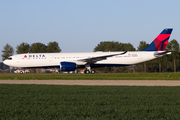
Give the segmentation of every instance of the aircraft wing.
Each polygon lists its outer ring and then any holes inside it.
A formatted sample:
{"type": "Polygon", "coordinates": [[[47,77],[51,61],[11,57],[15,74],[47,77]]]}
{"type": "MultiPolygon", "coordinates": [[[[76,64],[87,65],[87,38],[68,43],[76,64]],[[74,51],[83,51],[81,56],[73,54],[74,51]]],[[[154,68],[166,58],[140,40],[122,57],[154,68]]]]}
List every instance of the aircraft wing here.
{"type": "Polygon", "coordinates": [[[83,59],[77,60],[80,61],[90,63],[94,63],[98,61],[105,60],[109,57],[120,55],[122,55],[126,53],[128,51],[124,51],[126,52],[116,54],[112,54],[108,55],[95,57],[83,59]]]}

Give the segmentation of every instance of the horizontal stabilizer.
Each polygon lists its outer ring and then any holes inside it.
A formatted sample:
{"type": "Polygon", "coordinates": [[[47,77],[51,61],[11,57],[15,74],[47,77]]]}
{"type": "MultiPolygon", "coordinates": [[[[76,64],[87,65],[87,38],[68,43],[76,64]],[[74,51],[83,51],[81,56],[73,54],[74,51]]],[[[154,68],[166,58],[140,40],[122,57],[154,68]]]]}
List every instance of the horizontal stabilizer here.
{"type": "Polygon", "coordinates": [[[155,52],[154,55],[155,57],[159,57],[171,54],[171,51],[164,51],[162,52],[155,52]]]}

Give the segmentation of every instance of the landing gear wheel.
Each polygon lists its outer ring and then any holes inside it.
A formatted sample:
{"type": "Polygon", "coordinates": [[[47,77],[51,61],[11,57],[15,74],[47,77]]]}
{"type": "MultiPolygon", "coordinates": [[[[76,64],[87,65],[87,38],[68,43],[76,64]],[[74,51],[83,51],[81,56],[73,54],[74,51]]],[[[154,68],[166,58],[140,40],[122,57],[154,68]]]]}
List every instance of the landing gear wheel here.
{"type": "Polygon", "coordinates": [[[86,71],[83,73],[88,74],[91,72],[89,70],[84,70],[86,71]]]}
{"type": "Polygon", "coordinates": [[[94,74],[96,72],[93,70],[92,69],[91,74],[94,74]]]}

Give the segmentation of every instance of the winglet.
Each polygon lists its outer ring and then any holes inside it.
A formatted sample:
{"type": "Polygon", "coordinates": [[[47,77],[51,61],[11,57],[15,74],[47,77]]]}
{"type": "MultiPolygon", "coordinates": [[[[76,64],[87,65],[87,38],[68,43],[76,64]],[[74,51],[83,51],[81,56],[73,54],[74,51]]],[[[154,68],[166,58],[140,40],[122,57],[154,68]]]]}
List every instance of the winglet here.
{"type": "Polygon", "coordinates": [[[169,40],[171,33],[173,29],[171,28],[167,28],[169,29],[164,29],[154,40],[148,47],[140,51],[164,51],[169,40]]]}

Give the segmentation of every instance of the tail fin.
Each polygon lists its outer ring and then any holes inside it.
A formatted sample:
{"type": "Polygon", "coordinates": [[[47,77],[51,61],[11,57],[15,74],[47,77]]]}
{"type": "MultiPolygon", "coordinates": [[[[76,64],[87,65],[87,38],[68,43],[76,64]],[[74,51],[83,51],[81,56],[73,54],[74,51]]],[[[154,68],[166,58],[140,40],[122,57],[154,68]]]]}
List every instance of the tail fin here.
{"type": "Polygon", "coordinates": [[[164,51],[165,49],[171,34],[171,33],[173,29],[164,29],[154,40],[148,47],[140,51],[164,51]]]}

